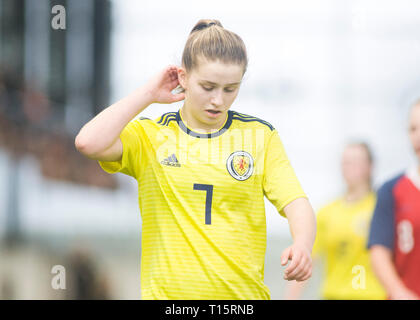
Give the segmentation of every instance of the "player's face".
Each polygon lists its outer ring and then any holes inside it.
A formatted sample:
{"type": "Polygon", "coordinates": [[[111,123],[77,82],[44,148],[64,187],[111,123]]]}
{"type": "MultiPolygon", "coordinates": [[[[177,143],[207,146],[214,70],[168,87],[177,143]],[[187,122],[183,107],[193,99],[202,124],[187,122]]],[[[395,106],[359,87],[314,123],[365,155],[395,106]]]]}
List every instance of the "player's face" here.
{"type": "Polygon", "coordinates": [[[412,108],[410,115],[409,126],[409,134],[412,145],[418,159],[420,162],[420,103],[412,108]]]}
{"type": "Polygon", "coordinates": [[[243,66],[236,64],[225,64],[218,61],[209,61],[201,58],[197,67],[187,73],[182,70],[179,74],[179,79],[180,83],[185,90],[185,102],[182,111],[182,115],[189,120],[190,125],[195,126],[195,129],[201,129],[205,130],[212,129],[219,129],[224,123],[227,116],[227,112],[233,103],[238,94],[243,75],[243,66]]]}
{"type": "Polygon", "coordinates": [[[341,164],[343,177],[345,181],[348,186],[356,186],[362,184],[368,183],[370,179],[371,175],[371,165],[368,154],[366,150],[363,146],[357,145],[351,145],[346,147],[342,155],[342,159],[341,164]]]}

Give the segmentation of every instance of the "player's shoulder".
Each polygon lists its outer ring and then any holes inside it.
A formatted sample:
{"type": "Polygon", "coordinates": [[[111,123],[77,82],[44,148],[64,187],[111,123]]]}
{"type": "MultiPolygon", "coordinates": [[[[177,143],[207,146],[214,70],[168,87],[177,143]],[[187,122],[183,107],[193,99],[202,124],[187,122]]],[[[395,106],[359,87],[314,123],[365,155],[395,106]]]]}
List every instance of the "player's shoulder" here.
{"type": "Polygon", "coordinates": [[[172,111],[164,113],[153,120],[157,125],[162,126],[169,126],[169,125],[172,121],[176,122],[178,113],[177,111],[172,111]]]}
{"type": "Polygon", "coordinates": [[[232,117],[232,122],[234,122],[242,124],[246,126],[253,127],[261,127],[265,128],[270,131],[274,131],[275,129],[273,125],[269,122],[265,120],[258,117],[243,113],[232,110],[230,110],[232,117]]]}
{"type": "Polygon", "coordinates": [[[136,117],[134,118],[128,122],[124,129],[124,131],[126,131],[137,132],[137,133],[142,131],[144,124],[144,122],[143,121],[147,119],[148,121],[148,118],[142,117],[136,117]]]}
{"type": "Polygon", "coordinates": [[[157,117],[152,118],[141,116],[138,117],[133,120],[134,121],[138,124],[144,126],[151,125],[156,127],[157,126],[168,126],[168,124],[172,121],[176,121],[177,113],[176,111],[172,112],[167,112],[157,117]]]}
{"type": "Polygon", "coordinates": [[[378,191],[378,195],[379,195],[386,193],[391,193],[397,183],[405,176],[405,173],[402,172],[398,174],[389,179],[383,183],[380,187],[378,191]]]}

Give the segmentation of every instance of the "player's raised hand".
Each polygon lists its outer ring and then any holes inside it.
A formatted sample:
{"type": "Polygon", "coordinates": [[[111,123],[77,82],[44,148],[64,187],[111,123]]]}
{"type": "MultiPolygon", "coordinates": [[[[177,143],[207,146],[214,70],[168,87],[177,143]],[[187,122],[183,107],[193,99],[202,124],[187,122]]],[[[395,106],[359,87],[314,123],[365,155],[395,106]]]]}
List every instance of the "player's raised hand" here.
{"type": "Polygon", "coordinates": [[[299,243],[295,243],[291,246],[290,246],[283,251],[281,258],[281,265],[285,266],[290,259],[291,262],[286,269],[284,275],[284,279],[289,281],[293,280],[300,281],[304,281],[310,278],[312,274],[312,263],[311,254],[309,250],[303,245],[299,243]]]}
{"type": "Polygon", "coordinates": [[[174,89],[179,85],[178,76],[178,67],[174,65],[169,65],[163,69],[152,78],[148,82],[145,86],[151,94],[152,98],[152,103],[160,103],[167,104],[179,101],[185,99],[185,93],[179,93],[173,94],[172,91],[174,89]]]}

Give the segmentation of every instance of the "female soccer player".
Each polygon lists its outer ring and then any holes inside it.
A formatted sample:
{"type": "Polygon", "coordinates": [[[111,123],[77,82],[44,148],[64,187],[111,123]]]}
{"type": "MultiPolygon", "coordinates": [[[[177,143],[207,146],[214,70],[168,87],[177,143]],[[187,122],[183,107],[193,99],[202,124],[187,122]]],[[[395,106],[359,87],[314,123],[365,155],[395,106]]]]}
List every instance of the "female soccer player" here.
{"type": "MultiPolygon", "coordinates": [[[[385,292],[372,270],[366,246],[370,221],[374,210],[376,196],[372,188],[371,181],[373,161],[370,149],[366,143],[360,142],[354,142],[346,146],[342,154],[341,165],[342,175],[346,184],[346,190],[345,194],[322,208],[317,215],[318,230],[313,252],[313,257],[325,257],[325,274],[321,293],[323,299],[344,300],[356,299],[360,300],[369,299],[385,299],[385,292]]],[[[287,288],[286,299],[299,299],[305,283],[293,282],[287,288]]]]}
{"type": "Polygon", "coordinates": [[[264,205],[264,195],[274,204],[280,214],[288,219],[294,243],[283,251],[282,265],[291,260],[285,271],[285,280],[305,280],[311,276],[311,252],[315,236],[316,225],[314,212],[294,173],[276,129],[269,122],[229,109],[236,98],[248,62],[245,45],[239,36],[223,27],[218,20],[200,20],[191,31],[182,55],[182,67],[168,66],[132,94],[105,109],[83,127],[75,140],[76,148],[87,157],[98,160],[102,168],[109,173],[121,172],[135,178],[138,183],[138,198],[142,221],[141,290],[142,299],[270,299],[269,289],[264,283],[264,259],[266,247],[266,221],[264,205]],[[153,120],[142,117],[131,120],[152,103],[172,103],[185,100],[179,111],[168,112],[153,120]],[[177,94],[172,92],[178,85],[185,91],[177,94]]]}
{"type": "Polygon", "coordinates": [[[368,245],[374,270],[386,290],[389,299],[400,299],[405,300],[420,299],[420,99],[411,108],[409,123],[409,134],[411,143],[418,160],[418,164],[385,183],[378,192],[378,198],[371,226],[368,245]]]}

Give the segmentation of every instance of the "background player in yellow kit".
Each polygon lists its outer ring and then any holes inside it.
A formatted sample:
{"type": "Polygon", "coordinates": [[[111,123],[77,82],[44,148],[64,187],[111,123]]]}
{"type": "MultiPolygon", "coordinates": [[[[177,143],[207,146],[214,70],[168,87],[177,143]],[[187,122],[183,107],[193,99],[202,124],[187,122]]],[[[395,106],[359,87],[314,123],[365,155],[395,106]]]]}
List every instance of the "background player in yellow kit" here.
{"type": "Polygon", "coordinates": [[[311,276],[311,251],[315,237],[316,223],[312,208],[294,173],[276,129],[267,121],[231,110],[248,63],[245,45],[239,36],[227,30],[216,20],[200,20],[192,30],[185,46],[182,58],[182,67],[169,66],[160,72],[147,83],[125,98],[105,109],[82,128],[75,140],[76,148],[87,157],[98,160],[102,168],[109,173],[121,172],[135,178],[138,183],[138,198],[142,221],[141,286],[142,299],[270,299],[269,289],[264,283],[264,262],[266,246],[266,221],[264,203],[264,195],[275,205],[279,213],[288,219],[294,241],[282,254],[282,265],[291,260],[285,271],[284,279],[306,280],[311,276]],[[156,119],[133,118],[152,103],[171,103],[185,99],[182,109],[166,113],[156,119]],[[185,92],[176,94],[172,92],[179,84],[185,92]]]}
{"type": "MultiPolygon", "coordinates": [[[[372,188],[371,178],[373,161],[371,151],[366,143],[351,143],[343,150],[341,165],[342,173],[346,186],[346,193],[337,199],[322,208],[317,215],[317,234],[312,257],[325,257],[325,275],[321,292],[323,299],[338,299],[342,300],[357,299],[385,299],[386,294],[373,272],[370,262],[367,248],[366,248],[369,226],[375,206],[376,196],[372,188]]],[[[301,295],[305,283],[291,282],[286,291],[286,299],[298,299],[301,295]]]]}

